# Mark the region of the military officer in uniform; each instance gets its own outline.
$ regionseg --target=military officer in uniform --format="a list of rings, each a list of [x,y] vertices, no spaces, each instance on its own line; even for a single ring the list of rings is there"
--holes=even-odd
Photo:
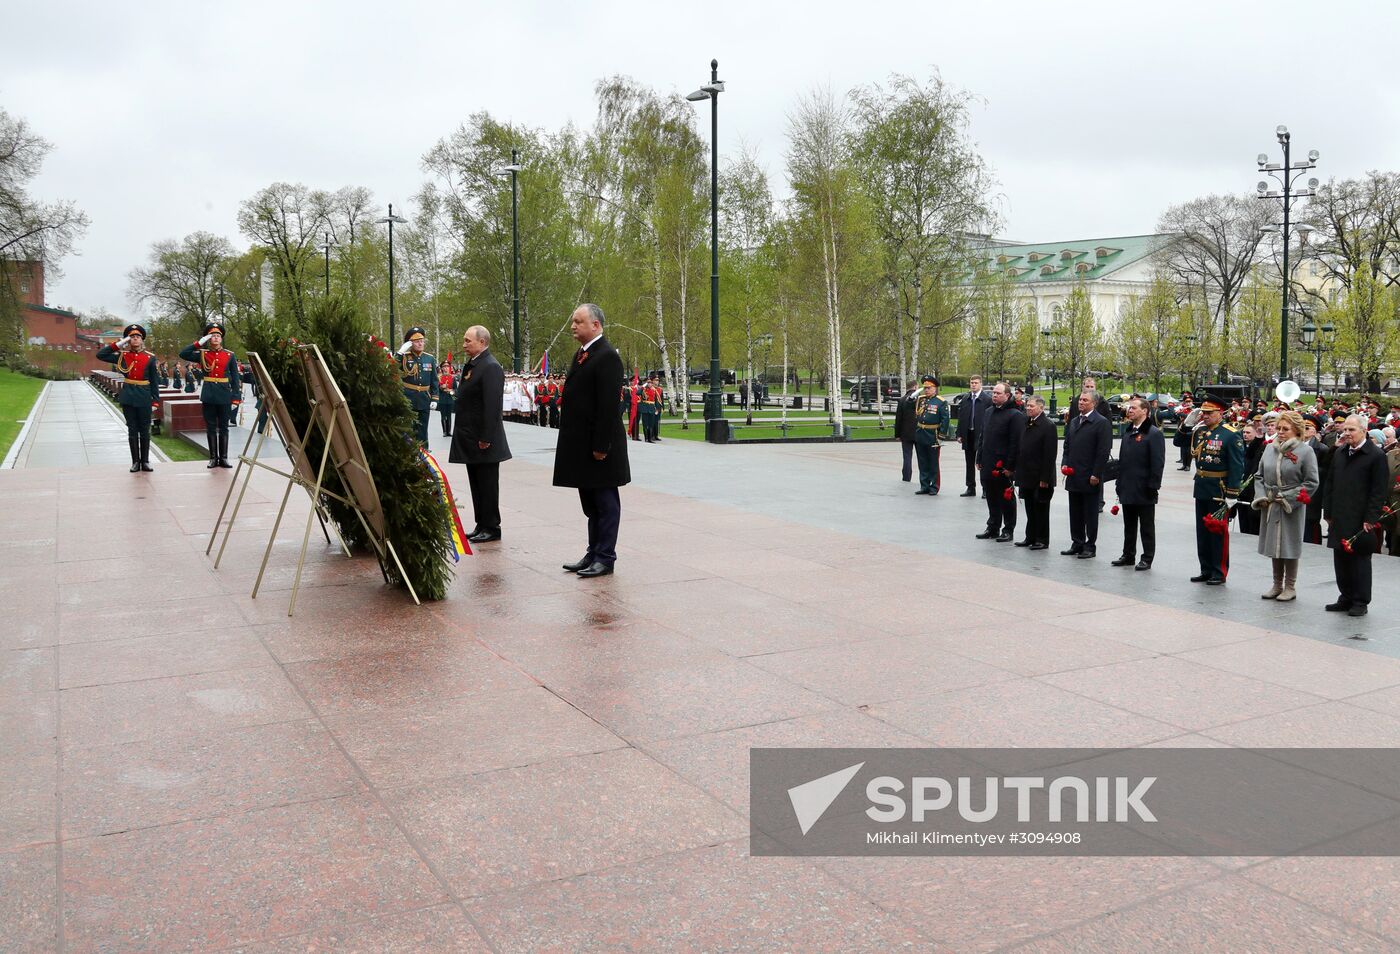
[[[438,370],[434,357],[424,351],[426,339],[424,328],[415,326],[408,329],[398,353],[400,379],[404,394],[417,416],[415,435],[420,443],[426,446],[428,442],[428,424],[433,400],[439,396]]]
[[[1199,405],[1199,418],[1192,432],[1192,454],[1196,467],[1193,483],[1193,496],[1195,501],[1197,549],[1201,573],[1190,580],[1211,585],[1223,585],[1228,575],[1229,538],[1228,508],[1238,497],[1243,477],[1245,452],[1240,434],[1222,422],[1227,403],[1216,395],[1207,394]],[[1224,508],[1228,514],[1223,524],[1213,525],[1206,522],[1207,518]]]
[[[235,354],[223,348],[223,326],[215,322],[208,322],[205,327],[203,337],[180,351],[181,359],[191,363],[200,374],[202,380],[200,397],[210,458],[208,468],[228,468],[229,419],[230,409],[241,403],[242,388],[238,362]]]
[[[643,402],[640,409],[643,421],[643,434],[645,442],[659,442],[659,426],[662,402],[662,395],[658,381],[654,378],[649,378],[643,392]]]
[[[454,395],[454,372],[450,364],[443,364],[439,380],[438,409],[440,413],[443,435],[451,436],[453,432],[452,423],[455,402]]]
[[[949,426],[950,414],[948,403],[937,395],[938,382],[935,376],[927,374],[922,377],[923,388],[915,402],[914,411],[914,448],[919,471],[920,490],[915,491],[915,495],[938,495],[941,484],[940,459],[941,450],[940,446],[941,438]]]
[[[149,463],[152,412],[159,404],[159,370],[154,354],[145,350],[146,331],[142,325],[130,324],[123,331],[124,337],[115,344],[104,345],[96,355],[97,359],[115,365],[118,372],[123,375],[123,382],[118,394],[118,402],[122,409],[127,425],[129,446],[132,460],[130,473],[153,471]]]

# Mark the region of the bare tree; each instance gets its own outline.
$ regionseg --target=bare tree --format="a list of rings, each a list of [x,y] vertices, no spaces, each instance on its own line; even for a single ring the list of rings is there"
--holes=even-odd
[[[325,192],[311,189],[304,185],[279,182],[267,187],[242,203],[237,217],[240,229],[249,239],[266,248],[293,315],[299,323],[305,318],[309,276],[318,255],[318,245],[330,220],[330,198]]]
[[[130,300],[135,307],[146,306],[155,318],[175,323],[184,331],[191,331],[219,310],[219,289],[225,270],[236,252],[228,240],[200,230],[179,241],[167,239],[152,244],[147,265],[131,269],[128,275]]]

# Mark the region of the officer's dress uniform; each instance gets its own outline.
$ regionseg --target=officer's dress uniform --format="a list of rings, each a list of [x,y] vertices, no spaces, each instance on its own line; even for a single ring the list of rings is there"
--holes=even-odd
[[[1220,533],[1212,532],[1205,523],[1205,518],[1230,503],[1238,496],[1244,472],[1244,446],[1239,433],[1222,423],[1213,429],[1202,423],[1193,432],[1192,456],[1197,466],[1193,479],[1193,496],[1195,501],[1197,549],[1200,567],[1200,582],[1223,583],[1228,575],[1229,554],[1228,520]]]
[[[941,485],[941,436],[949,427],[950,415],[948,402],[936,395],[928,396],[920,394],[915,403],[914,418],[915,429],[914,448],[919,472],[920,494],[938,495]]]
[[[439,379],[438,405],[442,426],[443,436],[452,436],[452,419],[455,405],[454,384],[453,375],[444,372]]]
[[[210,458],[209,467],[228,467],[229,421],[230,408],[241,403],[242,388],[238,362],[234,353],[221,347],[217,350],[205,348],[196,341],[179,352],[181,359],[196,364],[197,372],[202,374],[200,397]],[[206,336],[216,330],[222,333],[220,325],[206,326]]]
[[[433,400],[439,396],[438,368],[434,357],[426,352],[415,354],[411,351],[398,356],[401,384],[404,394],[417,416],[415,435],[420,443],[426,446],[428,442],[428,424]],[[405,343],[426,337],[422,328],[409,328],[404,339]]]
[[[95,354],[97,359],[114,365],[124,379],[117,398],[126,422],[131,459],[131,472],[154,470],[149,463],[152,411],[159,403],[159,381],[158,362],[150,351],[126,352],[108,343]],[[145,338],[144,328],[136,324],[126,327],[124,337],[128,337],[134,332]]]
[[[659,388],[648,385],[643,392],[643,402],[641,406],[641,414],[643,422],[643,431],[646,442],[659,442],[659,426],[661,407],[661,392]]]

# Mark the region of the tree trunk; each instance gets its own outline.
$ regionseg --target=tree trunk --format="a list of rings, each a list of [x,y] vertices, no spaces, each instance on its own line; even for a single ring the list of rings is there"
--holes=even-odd
[[[674,385],[674,379],[670,357],[665,338],[663,301],[662,292],[662,249],[659,241],[653,240],[653,260],[652,264],[654,291],[655,316],[657,328],[657,342],[663,367],[663,376]]]

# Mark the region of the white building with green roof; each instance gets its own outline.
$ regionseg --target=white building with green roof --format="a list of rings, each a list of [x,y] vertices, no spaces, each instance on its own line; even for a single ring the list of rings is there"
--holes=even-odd
[[[1084,283],[1096,317],[1105,330],[1111,328],[1131,300],[1146,295],[1152,279],[1155,255],[1173,239],[1172,234],[1158,234],[1081,239],[1044,243],[1010,243],[995,241],[980,249],[964,279],[965,286],[983,282],[999,274],[1008,280],[1016,297],[1033,310],[1040,326],[1047,329],[1059,318],[1061,308],[1076,284]]]

